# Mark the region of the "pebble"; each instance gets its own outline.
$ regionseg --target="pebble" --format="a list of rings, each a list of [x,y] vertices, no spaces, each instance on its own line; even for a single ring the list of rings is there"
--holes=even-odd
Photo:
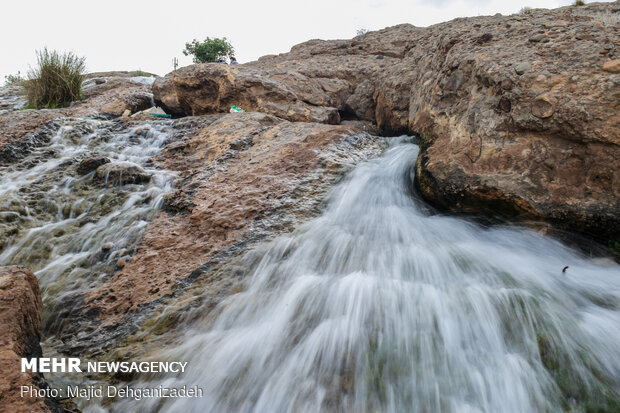
[[[527,72],[531,69],[531,64],[528,62],[520,62],[514,66],[515,72],[519,75],[521,75]]]
[[[553,96],[548,95],[544,94],[537,97],[532,104],[531,112],[535,116],[542,119],[548,118],[552,116],[555,110],[556,100]]]
[[[501,88],[504,90],[511,90],[513,86],[513,84],[512,80],[508,78],[504,78],[501,82]]]
[[[113,243],[109,242],[104,244],[103,244],[101,248],[104,251],[108,251],[112,249],[114,245]]]
[[[620,73],[620,59],[616,59],[614,60],[608,61],[603,64],[602,69],[605,71],[612,73]]]
[[[509,113],[511,110],[511,100],[506,97],[501,97],[498,105],[500,110],[504,112]]]
[[[476,39],[476,43],[481,44],[483,44],[492,40],[493,39],[493,35],[489,33],[485,33]]]

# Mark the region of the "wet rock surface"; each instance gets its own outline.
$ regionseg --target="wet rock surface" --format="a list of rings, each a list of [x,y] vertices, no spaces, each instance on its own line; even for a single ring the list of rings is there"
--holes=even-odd
[[[313,40],[293,47],[290,53],[264,57],[253,63],[231,66],[213,64],[184,67],[155,81],[153,97],[171,112],[186,115],[228,111],[232,104],[294,120],[307,120],[330,123],[337,121],[319,111],[337,110],[340,117],[374,121],[384,134],[417,133],[427,142],[419,162],[418,184],[426,198],[437,205],[458,212],[498,211],[523,218],[544,219],[563,227],[604,239],[618,232],[620,225],[620,119],[618,108],[620,79],[616,71],[620,48],[618,2],[548,10],[536,9],[510,16],[500,15],[459,19],[425,28],[402,25],[360,35],[351,40]]]
[[[110,159],[106,157],[91,157],[81,160],[76,169],[79,175],[84,175],[96,170],[100,166],[110,162]]]
[[[25,97],[23,94],[21,86],[17,84],[10,84],[0,88],[0,114],[19,109],[23,107],[27,104]]]
[[[138,165],[130,162],[118,162],[110,163],[108,162],[103,164],[96,169],[95,178],[99,181],[107,185],[119,185],[148,182],[151,177],[146,171]]]
[[[134,321],[148,319],[148,315],[165,301],[180,294],[195,283],[208,281],[205,288],[216,302],[239,279],[226,270],[214,276],[213,268],[245,251],[256,242],[293,228],[295,224],[319,212],[319,206],[326,191],[359,161],[377,155],[383,148],[383,142],[354,127],[287,121],[262,113],[238,113],[185,118],[174,121],[172,127],[175,133],[172,141],[154,161],[159,167],[178,173],[175,189],[166,199],[163,209],[151,221],[135,254],[121,258],[115,263],[118,271],[86,296],[78,297],[82,303],[74,308],[69,316],[73,321],[62,334],[63,348],[67,352],[97,351],[119,341],[135,331],[140,323]],[[76,338],[78,331],[89,332]]]
[[[84,294],[114,272],[120,260],[133,254],[143,235],[145,226],[162,203],[164,195],[171,190],[172,173],[152,167],[149,159],[160,152],[170,137],[167,122],[141,122],[59,118],[56,129],[46,142],[33,148],[31,152],[19,160],[0,167],[0,261],[1,265],[26,264],[36,272],[40,281],[46,310],[43,315],[45,334],[57,334],[71,319],[66,315],[76,302],[73,298]],[[100,170],[101,176],[96,176],[95,168],[102,168],[101,164],[110,166],[109,170]]]
[[[20,109],[25,103],[23,92],[20,86],[8,86],[0,87],[0,108],[7,108],[0,111],[0,165],[17,160],[29,153],[31,148],[45,142],[48,134],[54,130],[56,126],[53,121],[58,118],[71,117],[96,117],[104,115],[108,117],[117,117],[122,115],[124,111],[137,112],[153,106],[151,87],[154,78],[140,77],[129,77],[129,72],[111,72],[107,73],[89,75],[84,82],[83,87],[84,99],[67,108],[38,110],[28,109]]]
[[[42,351],[39,343],[41,339],[41,312],[42,308],[41,297],[36,276],[26,268],[17,266],[0,267],[0,332],[0,378],[0,403],[2,411],[11,412],[64,412],[55,401],[41,397],[20,396],[20,386],[32,386],[36,389],[42,389],[48,386],[42,374],[28,373],[21,373],[21,358],[41,357]]]
[[[4,165],[19,159],[30,152],[32,148],[47,142],[52,132],[57,129],[57,125],[53,121],[63,113],[53,113],[49,111],[25,110],[9,112],[4,114],[0,114],[0,165]]]

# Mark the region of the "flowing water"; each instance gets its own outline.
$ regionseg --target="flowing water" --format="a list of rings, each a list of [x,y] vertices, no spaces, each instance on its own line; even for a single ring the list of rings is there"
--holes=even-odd
[[[618,411],[620,371],[620,267],[611,261],[589,259],[553,240],[530,230],[504,227],[485,228],[463,219],[433,214],[412,192],[413,166],[419,149],[405,139],[394,140],[381,158],[358,166],[331,194],[324,214],[292,232],[248,253],[247,262],[254,262],[244,290],[225,299],[213,313],[203,315],[203,321],[190,323],[175,347],[158,350],[152,359],[189,361],[186,374],[132,382],[132,387],[173,387],[197,385],[205,389],[203,398],[121,400],[111,407],[112,411],[169,412],[519,412]]]
[[[164,122],[149,122],[127,129],[117,122],[77,119],[62,119],[58,124],[46,143],[36,148],[20,162],[0,167],[0,265],[26,265],[36,273],[40,283],[44,303],[43,316],[45,335],[50,338],[62,329],[65,314],[69,311],[76,295],[83,294],[114,272],[118,260],[124,255],[128,255],[139,240],[152,213],[161,205],[165,194],[171,190],[173,174],[151,167],[149,159],[160,152],[169,137],[168,124]],[[112,162],[130,162],[142,167],[152,177],[148,183],[117,186],[95,180],[94,172],[81,176],[75,171],[79,161],[92,156],[105,156]]]

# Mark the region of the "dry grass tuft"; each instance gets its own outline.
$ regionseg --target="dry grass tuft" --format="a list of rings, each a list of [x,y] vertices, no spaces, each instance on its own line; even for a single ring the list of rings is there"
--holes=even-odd
[[[41,51],[37,51],[37,66],[29,70],[28,79],[23,83],[29,107],[38,108],[49,108],[66,107],[73,101],[78,100],[81,96],[81,87],[85,71],[85,59],[72,53],[61,53],[45,48]]]

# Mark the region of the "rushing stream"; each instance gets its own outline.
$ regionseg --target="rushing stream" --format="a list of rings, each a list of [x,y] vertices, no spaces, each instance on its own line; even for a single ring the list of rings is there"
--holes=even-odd
[[[140,238],[152,212],[161,205],[164,196],[171,188],[172,174],[149,166],[150,158],[160,152],[169,136],[166,123],[149,122],[127,129],[117,122],[80,119],[62,119],[46,143],[34,149],[28,156],[16,163],[0,168],[0,265],[26,265],[36,273],[40,283],[44,304],[43,313],[44,329],[48,339],[62,329],[63,316],[71,307],[72,297],[84,293],[114,271],[119,259],[129,254]],[[76,168],[81,159],[106,156],[112,163],[130,162],[143,168],[151,177],[148,183],[119,185],[94,180],[94,172],[83,175],[77,173]]]
[[[405,139],[397,139],[380,159],[361,164],[332,192],[324,214],[294,231],[248,253],[248,262],[254,262],[244,290],[227,298],[200,322],[190,323],[176,346],[151,354],[152,360],[188,360],[188,371],[173,378],[169,374],[147,382],[144,378],[130,384],[134,387],[157,387],[201,386],[204,390],[203,398],[118,400],[112,411],[167,412],[516,412],[613,411],[618,406],[620,381],[620,269],[612,261],[587,259],[562,244],[531,230],[505,227],[483,228],[464,219],[433,214],[412,191],[413,165],[419,148]]]

